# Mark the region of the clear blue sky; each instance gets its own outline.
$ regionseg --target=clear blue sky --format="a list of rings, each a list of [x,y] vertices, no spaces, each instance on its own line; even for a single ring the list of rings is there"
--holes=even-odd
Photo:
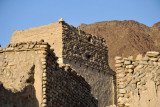
[[[7,45],[14,30],[20,30],[27,29],[32,27],[36,27],[58,21],[58,19],[62,17],[66,22],[72,25],[77,26],[81,24],[81,23],[90,24],[96,22],[102,21],[121,20],[134,20],[144,24],[148,26],[152,26],[155,22],[156,23],[160,21],[160,0],[0,0],[0,43],[3,47]]]

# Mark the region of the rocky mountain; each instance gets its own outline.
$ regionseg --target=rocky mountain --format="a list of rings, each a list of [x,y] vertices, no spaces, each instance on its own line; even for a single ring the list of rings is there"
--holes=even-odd
[[[88,24],[81,24],[79,27],[80,29],[84,31],[104,38],[108,47],[109,53],[109,63],[110,67],[114,70],[114,64],[115,62],[114,57],[117,56],[127,57],[131,55],[135,57],[138,54],[144,54],[148,51],[152,50],[153,51],[160,51],[160,22],[159,22],[155,24],[151,27],[149,27],[145,25],[135,21],[131,20],[120,21],[114,20],[116,21],[107,21],[99,22],[92,24],[86,25]]]

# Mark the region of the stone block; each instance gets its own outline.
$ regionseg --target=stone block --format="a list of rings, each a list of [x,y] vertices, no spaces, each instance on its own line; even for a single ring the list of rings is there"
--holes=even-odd
[[[40,49],[41,48],[47,49],[49,47],[46,45],[40,45]]]
[[[134,65],[127,65],[126,68],[130,69],[134,68]]]
[[[160,52],[150,51],[146,53],[147,56],[152,57],[156,57],[160,54],[158,53]]]
[[[140,69],[144,67],[144,65],[138,65],[135,69],[139,70]]]
[[[128,72],[131,73],[133,72],[133,69],[128,69]]]
[[[130,100],[128,98],[120,97],[119,99],[118,97],[118,102],[121,102],[119,103],[124,104],[128,102]],[[123,105],[123,107],[124,107],[124,106]]]
[[[158,58],[150,58],[150,61],[157,62],[158,60]]]
[[[118,94],[117,97],[119,98],[120,97],[124,97],[124,94]]]
[[[43,62],[44,62],[48,61],[44,58],[41,58],[42,63]]]
[[[43,101],[43,104],[47,104],[47,99],[43,99],[42,103]]]
[[[116,60],[116,63],[123,63],[125,61],[123,60]]]
[[[117,56],[116,55],[115,60],[121,60],[123,58],[119,56]]]
[[[120,89],[122,89],[126,87],[126,85],[124,84],[119,84],[118,87]]]
[[[42,104],[42,107],[47,107],[47,104]]]
[[[124,94],[128,92],[124,89],[117,89],[120,91],[117,91],[121,94]]]
[[[120,73],[124,72],[124,69],[120,69],[116,70],[116,73]]]
[[[131,61],[127,60],[125,61],[124,62],[125,65],[130,65],[131,63]]]
[[[119,63],[121,64],[115,64],[115,67],[122,67],[123,65],[123,63]]]

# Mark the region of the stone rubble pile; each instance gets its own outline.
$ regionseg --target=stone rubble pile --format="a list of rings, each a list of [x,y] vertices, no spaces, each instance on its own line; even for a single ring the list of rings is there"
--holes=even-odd
[[[123,58],[119,57],[120,56],[115,57],[116,63],[115,65],[116,69],[117,89],[117,93],[118,107],[130,107],[130,103],[131,103],[133,99],[130,97],[136,94],[140,96],[146,90],[151,90],[146,88],[148,87],[146,86],[148,81],[154,81],[154,82],[157,88],[160,84],[160,53],[158,52],[150,51],[146,53],[147,54],[143,57],[142,55],[138,55],[136,59],[133,58],[133,56],[131,56],[127,58]]]

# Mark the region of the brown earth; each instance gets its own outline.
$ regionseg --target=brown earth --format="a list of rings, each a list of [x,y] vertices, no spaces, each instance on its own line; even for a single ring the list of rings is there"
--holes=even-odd
[[[160,22],[159,22],[155,24],[151,27],[149,27],[145,25],[132,20],[126,20],[124,21],[107,21],[99,22],[92,24],[87,25],[85,24],[81,24],[79,27],[80,29],[92,34],[95,35],[102,37],[106,40],[106,44],[107,44],[109,52],[109,63],[110,67],[114,70],[114,66],[115,60],[114,61],[115,56],[118,56],[127,57],[131,55],[135,57],[138,54],[144,54],[148,51],[152,50],[153,51],[160,51],[160,47],[159,49],[160,43]]]

